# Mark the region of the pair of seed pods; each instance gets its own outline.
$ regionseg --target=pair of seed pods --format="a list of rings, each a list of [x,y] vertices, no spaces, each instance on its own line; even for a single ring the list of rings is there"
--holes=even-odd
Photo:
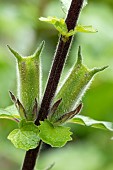
[[[95,74],[105,69],[107,67],[89,69],[85,66],[83,65],[81,52],[81,48],[79,47],[77,60],[72,69],[69,75],[66,79],[64,83],[62,85],[57,91],[56,95],[53,101],[53,106],[50,111],[48,118],[50,122],[57,125],[57,124],[61,124],[65,122],[69,119],[71,118],[80,111],[82,106],[81,101],[82,97],[88,88]],[[24,57],[23,57],[16,52],[8,46],[11,52],[13,53],[17,60],[18,85],[18,100],[20,101],[22,109],[19,109],[20,113],[22,111],[20,114],[22,118],[26,118],[28,120],[32,120],[36,118],[37,112],[37,100],[39,104],[40,103],[41,97],[41,67],[40,56],[44,46],[44,42],[43,41],[36,51],[32,56]]]

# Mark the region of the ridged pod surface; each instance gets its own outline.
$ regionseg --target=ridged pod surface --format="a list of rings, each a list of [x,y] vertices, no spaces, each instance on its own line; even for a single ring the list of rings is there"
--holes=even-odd
[[[11,52],[13,53],[17,60],[17,64],[18,82],[17,81],[18,89],[18,97],[22,104],[25,109],[26,113],[27,120],[32,120],[33,118],[33,108],[35,103],[35,99],[37,99],[39,103],[40,98],[41,88],[41,80],[40,75],[41,71],[40,64],[40,55],[42,51],[44,44],[44,42],[41,43],[41,44],[33,55],[25,57],[20,56],[20,55],[8,46]]]
[[[64,115],[69,112],[76,108],[82,98],[82,97],[88,88],[91,82],[91,81],[95,74],[103,70],[107,67],[89,69],[85,66],[82,63],[81,48],[79,47],[78,53],[78,57],[77,61],[72,70],[70,74],[63,85],[62,86],[58,92],[55,98],[54,102],[58,101],[59,99],[63,99],[62,100],[57,109],[49,118],[52,123],[54,123],[58,121],[62,115]]]

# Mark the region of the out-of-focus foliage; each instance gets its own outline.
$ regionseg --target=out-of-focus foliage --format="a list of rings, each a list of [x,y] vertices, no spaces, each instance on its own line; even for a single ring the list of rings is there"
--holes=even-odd
[[[0,107],[10,106],[11,102],[8,92],[10,90],[16,94],[16,75],[15,60],[9,52],[6,46],[8,44],[15,49],[24,55],[26,55],[33,52],[41,41],[45,39],[46,45],[42,56],[43,74],[43,88],[44,88],[52,59],[58,39],[57,31],[50,25],[39,21],[38,18],[42,16],[46,17],[48,16],[65,17],[65,14],[61,11],[59,0],[33,0],[29,1],[25,0],[16,1],[12,0],[0,0]],[[64,78],[76,59],[78,45],[81,45],[83,50],[83,56],[85,56],[85,61],[88,67],[109,65],[108,69],[96,77],[91,87],[88,91],[83,100],[84,107],[81,114],[86,115],[98,120],[113,121],[113,55],[113,24],[112,20],[113,16],[113,0],[89,0],[89,4],[84,9],[80,17],[78,24],[87,25],[93,25],[99,32],[95,34],[85,34],[79,33],[76,37],[64,70],[61,80]],[[52,170],[63,170],[61,169],[73,170],[77,169],[82,170],[113,170],[113,143],[110,139],[113,135],[111,132],[103,131],[77,125],[71,125],[73,133],[73,146],[70,145],[61,149],[47,150],[47,154],[43,153],[40,158],[40,169],[45,167],[54,162],[56,163]],[[20,166],[24,157],[24,152],[20,150],[16,150],[10,143],[10,141],[7,141],[6,137],[10,131],[17,127],[15,123],[11,121],[0,120],[0,169],[10,170],[9,169],[15,170],[19,169]]]
[[[109,152],[106,152],[104,148],[106,145],[110,145],[108,147],[108,151],[112,146],[112,142],[107,142],[105,136],[101,135],[100,135],[103,140],[104,140],[104,144],[102,144],[102,146],[100,146],[98,141],[98,145],[96,139],[94,144],[90,139],[92,136],[90,136],[90,138],[84,141],[81,141],[77,142],[70,147],[69,144],[67,147],[55,150],[47,151],[46,153],[42,154],[42,158],[41,160],[41,156],[39,160],[40,168],[41,169],[47,167],[48,165],[53,163],[53,160],[55,164],[52,170],[62,170],[65,166],[65,170],[73,170],[77,169],[82,170],[112,170],[113,166],[112,159],[111,160],[109,156],[113,151],[113,150]],[[48,157],[48,153],[49,151],[49,155]]]

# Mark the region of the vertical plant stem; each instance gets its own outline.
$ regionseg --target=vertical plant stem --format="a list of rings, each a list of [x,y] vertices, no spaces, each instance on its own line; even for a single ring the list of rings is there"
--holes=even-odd
[[[44,120],[47,116],[48,115],[51,103],[54,96],[59,82],[63,67],[65,63],[68,52],[71,45],[72,39],[72,37],[70,37],[65,43],[62,39],[62,35],[59,40],[59,41],[54,58],[48,81],[45,91],[42,101],[40,109],[38,118],[36,119],[35,124],[38,125],[40,120]],[[65,21],[67,25],[68,31],[75,28],[81,9],[84,0],[72,0],[70,8],[68,12],[67,17]],[[25,157],[23,165],[22,170],[33,170],[34,168],[37,156],[39,156],[41,146],[41,142],[40,141],[40,145],[37,146],[37,148],[27,151]]]
[[[68,54],[69,49],[71,45],[72,37],[69,37],[68,41],[64,42],[62,39],[62,37],[61,35],[54,58],[53,63],[49,77],[48,81],[44,95],[41,106],[39,113],[39,115],[36,121],[37,126],[39,124],[39,120],[44,120],[47,116],[49,112],[50,105],[55,94],[58,84],[62,71],[63,67],[65,63],[66,58]],[[84,0],[72,0],[72,2],[65,21],[67,25],[68,31],[69,31],[75,28],[79,15]]]
[[[26,152],[25,159],[24,161],[22,170],[33,170],[35,166],[36,160],[40,153],[41,148],[42,144],[42,141],[40,141],[38,146],[34,149],[32,149]]]

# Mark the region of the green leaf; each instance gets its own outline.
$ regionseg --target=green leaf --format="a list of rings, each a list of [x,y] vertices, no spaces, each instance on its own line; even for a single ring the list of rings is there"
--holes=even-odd
[[[11,140],[11,141],[17,149],[18,148],[26,150],[32,149],[37,147],[38,144],[40,139],[39,138],[38,133],[39,135],[39,131],[38,126],[36,126],[33,122],[24,120],[22,120],[19,124],[19,129],[15,129],[8,135],[8,139]]]
[[[64,12],[65,13],[67,13],[71,4],[71,0],[59,0],[61,1],[61,5],[62,9]]]
[[[73,123],[77,124],[91,127],[105,130],[113,131],[113,123],[110,122],[100,121],[92,119],[89,117],[81,115],[76,115],[75,118],[72,119],[67,122],[72,123]]]
[[[40,130],[39,135],[42,141],[46,143],[51,145],[53,147],[60,147],[64,146],[67,142],[68,141],[72,140],[73,139],[69,136],[73,133],[71,131],[70,133],[70,128],[68,127],[58,126],[54,126],[47,120],[43,121],[45,122],[41,122],[41,126],[40,124],[39,129]]]
[[[51,24],[55,27],[57,31],[60,31],[58,32],[64,36],[66,36],[66,35],[68,31],[67,26],[64,19],[60,18],[60,19],[56,17],[48,17],[46,18],[42,17],[38,19],[41,21],[43,21]]]
[[[91,26],[92,25],[88,26],[77,25],[77,27],[75,29],[76,32],[80,32],[91,33],[96,33],[98,31]]]
[[[60,18],[59,20],[57,17],[50,17],[46,18],[42,17],[38,19],[40,20],[51,24],[57,29],[55,30],[59,31],[59,33],[65,37],[67,37],[67,38],[77,33],[77,32],[90,33],[95,33],[98,31],[95,29],[91,26],[87,26],[77,25],[74,30],[71,30],[68,32],[67,26],[64,19]]]
[[[14,106],[16,105],[12,105],[5,108],[5,110],[9,112],[12,116],[16,118],[20,118],[20,116],[16,107]]]
[[[0,118],[10,119],[13,120],[14,118],[10,113],[3,109],[0,109]]]
[[[71,0],[60,0],[62,9],[64,12],[65,13],[67,13],[71,4]],[[83,6],[84,8],[87,4],[87,0],[84,0]]]
[[[10,106],[4,109],[0,109],[0,118],[8,119],[13,120],[15,120],[18,119],[16,120],[20,119],[19,113],[18,112],[15,106],[13,105]]]
[[[98,31],[91,26],[87,26],[77,25],[74,30],[70,30],[67,34],[66,36],[68,37],[73,35],[77,33],[77,32],[86,33],[95,33]]]

